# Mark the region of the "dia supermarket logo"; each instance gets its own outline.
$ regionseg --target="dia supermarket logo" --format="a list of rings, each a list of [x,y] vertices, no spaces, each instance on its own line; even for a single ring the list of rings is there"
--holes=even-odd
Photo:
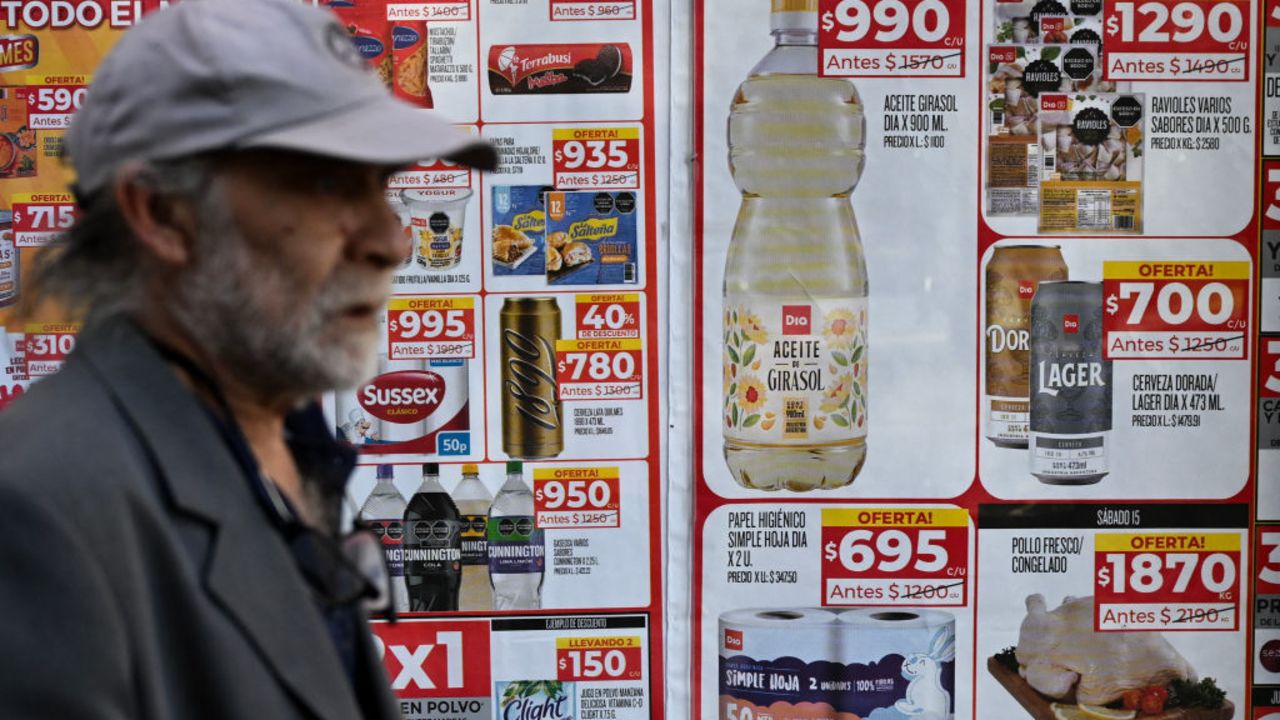
[[[1063,314],[1062,331],[1065,334],[1078,334],[1080,327],[1079,314]]]
[[[811,307],[807,305],[782,305],[783,335],[811,335]]]
[[[742,631],[733,629],[725,628],[723,642],[725,650],[742,651],[744,646],[744,640]]]
[[[574,683],[549,680],[538,680],[534,681],[510,681],[494,683],[499,705],[498,716],[499,720],[572,720],[577,717],[576,699],[574,691]]]

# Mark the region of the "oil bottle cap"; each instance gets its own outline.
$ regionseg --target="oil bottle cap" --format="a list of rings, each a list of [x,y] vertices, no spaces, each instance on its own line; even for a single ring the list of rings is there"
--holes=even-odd
[[[772,0],[772,12],[818,12],[818,0]]]
[[[478,464],[466,463],[468,464],[463,464],[462,469],[462,474],[478,474]]]
[[[817,32],[818,18],[818,0],[771,0],[771,13],[770,24],[772,32],[787,31]]]

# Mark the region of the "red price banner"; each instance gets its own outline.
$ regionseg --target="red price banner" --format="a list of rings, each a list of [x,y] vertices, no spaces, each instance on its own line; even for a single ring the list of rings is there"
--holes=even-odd
[[[1245,359],[1250,319],[1251,268],[1248,262],[1190,262],[1106,261],[1104,265],[1104,309],[1103,313],[1104,357],[1111,359]]]
[[[614,127],[584,127],[580,128],[561,128],[552,130],[554,184],[558,190],[633,189],[640,187],[640,128]]]
[[[387,18],[391,20],[428,20],[471,21],[470,0],[432,0],[428,2],[391,2],[387,4]]]
[[[556,345],[556,374],[560,400],[611,399],[643,399],[641,340],[557,340]]]
[[[395,359],[439,358],[448,359],[473,359],[476,355],[475,330],[475,299],[470,297],[395,297],[388,302],[388,358]]]
[[[533,477],[536,527],[546,529],[585,528],[615,528],[620,526],[620,493],[618,467],[593,467],[589,468],[535,468]]]
[[[556,639],[557,681],[595,682],[643,679],[643,651],[641,637],[562,637]]]
[[[966,3],[962,0],[819,0],[819,75],[828,77],[963,77],[964,69]]]
[[[1255,595],[1280,595],[1280,526],[1257,526],[1256,531],[1256,542],[1255,553],[1257,569],[1257,575],[1255,579]]]
[[[55,241],[75,223],[77,216],[77,211],[72,194],[64,193],[43,193],[39,194],[17,194],[12,197],[12,218],[15,244],[19,247],[39,247],[47,245]]]
[[[402,618],[394,624],[378,621],[371,623],[376,649],[381,658],[397,697],[402,700],[437,698],[488,698],[492,689],[490,671],[490,630],[488,621],[428,621]]]
[[[30,324],[25,327],[24,354],[27,375],[31,380],[55,374],[66,358],[74,349],[76,342],[76,335],[81,327],[77,324]]]
[[[1266,399],[1280,398],[1280,340],[1267,337],[1262,337],[1262,352],[1259,365],[1259,395]]]
[[[586,294],[576,296],[576,336],[580,339],[640,339],[640,295],[633,293],[604,294]]]
[[[1249,78],[1248,58],[1253,35],[1253,14],[1248,0],[1103,0],[1103,29],[1106,58],[1104,76],[1111,80],[1169,80],[1244,81]]]
[[[1280,27],[1280,1],[1274,0],[1267,0],[1266,5],[1266,27]]]
[[[821,577],[823,606],[873,605],[921,605],[960,606],[966,603],[967,592],[969,514],[966,510],[950,508],[867,508],[863,509],[827,508],[822,511]]]
[[[1095,629],[1099,631],[1144,630],[1235,630],[1239,627],[1241,536],[1235,533],[1181,533],[1100,533],[1095,538]]]
[[[636,11],[636,0],[551,0],[549,7],[551,21],[635,20],[637,16]]]
[[[28,127],[33,130],[62,130],[69,127],[72,114],[82,106],[87,90],[88,78],[78,77],[69,78],[46,78],[46,82],[50,80],[67,81],[54,83],[27,86],[16,91],[16,97],[26,99],[28,104]]]
[[[1280,163],[1268,160],[1265,164],[1266,170],[1266,177],[1264,185],[1263,195],[1265,206],[1263,213],[1263,229],[1280,229]]]

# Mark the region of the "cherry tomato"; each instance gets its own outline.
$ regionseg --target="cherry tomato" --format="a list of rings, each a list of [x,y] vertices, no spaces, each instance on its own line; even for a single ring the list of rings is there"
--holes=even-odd
[[[1137,710],[1139,707],[1143,691],[1140,689],[1125,690],[1122,696],[1123,708],[1127,710]]]
[[[1157,714],[1163,711],[1168,695],[1167,689],[1162,686],[1150,686],[1143,689],[1139,705],[1140,711],[1145,714]]]

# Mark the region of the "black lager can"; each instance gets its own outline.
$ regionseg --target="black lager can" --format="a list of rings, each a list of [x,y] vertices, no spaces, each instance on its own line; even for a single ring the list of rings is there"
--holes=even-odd
[[[1112,421],[1112,362],[1103,358],[1103,292],[1100,282],[1041,282],[1031,304],[1029,449],[1031,473],[1044,483],[1081,485],[1096,483],[1109,472],[1108,447]]]

